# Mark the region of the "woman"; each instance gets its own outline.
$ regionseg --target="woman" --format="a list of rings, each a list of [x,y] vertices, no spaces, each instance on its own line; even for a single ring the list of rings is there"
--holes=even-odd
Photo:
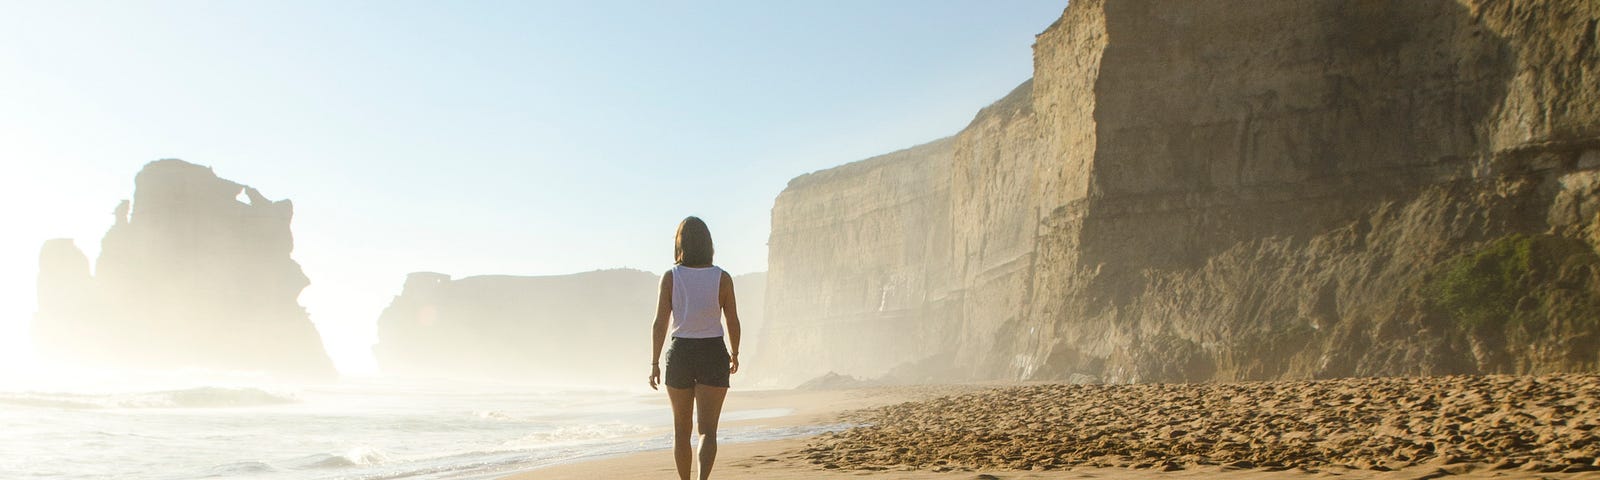
[[[666,357],[666,384],[674,415],[674,453],[677,470],[682,480],[690,479],[691,451],[690,447],[691,417],[698,406],[700,480],[708,479],[717,451],[716,432],[721,410],[729,385],[729,378],[739,367],[740,328],[731,276],[712,263],[713,245],[708,228],[700,218],[689,216],[680,223],[675,238],[675,266],[662,277],[657,313],[653,325],[653,351],[649,384],[653,390],[661,382],[661,368],[658,362],[665,339],[670,334],[673,341]],[[723,342],[723,317],[726,321],[727,347]]]

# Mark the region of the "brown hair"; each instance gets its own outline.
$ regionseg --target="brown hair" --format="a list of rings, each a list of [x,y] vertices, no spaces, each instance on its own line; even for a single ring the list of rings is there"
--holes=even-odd
[[[694,216],[689,216],[682,221],[678,227],[675,239],[674,254],[675,263],[679,265],[692,266],[711,266],[714,253],[713,242],[708,228],[702,220]]]

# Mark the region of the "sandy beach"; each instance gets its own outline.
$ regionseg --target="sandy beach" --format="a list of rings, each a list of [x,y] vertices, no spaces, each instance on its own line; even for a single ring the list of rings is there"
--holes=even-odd
[[[791,408],[795,413],[784,417],[736,422],[724,427],[848,423],[854,428],[805,438],[722,445],[713,478],[845,478],[868,477],[921,479],[1188,478],[1549,478],[1600,479],[1600,375],[1550,375],[1546,376],[1469,376],[1167,385],[1078,385],[1052,384],[866,388],[849,390],[736,392],[729,402],[739,408]],[[506,479],[585,478],[673,478],[670,453],[660,450],[528,470]]]

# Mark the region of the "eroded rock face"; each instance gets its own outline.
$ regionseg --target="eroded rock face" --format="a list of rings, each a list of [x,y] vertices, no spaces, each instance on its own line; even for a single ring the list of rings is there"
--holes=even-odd
[[[137,176],[134,200],[117,206],[115,222],[106,235],[92,277],[85,256],[68,240],[50,240],[42,249],[34,337],[42,352],[64,361],[124,367],[262,371],[298,378],[331,378],[335,373],[315,328],[297,299],[308,280],[290,254],[294,246],[289,226],[294,208],[288,200],[270,201],[253,188],[217,177],[210,168],[176,160],[160,160],[146,165]]]
[[[878,376],[905,359],[922,357],[928,344],[940,344],[953,330],[953,304],[939,292],[948,278],[949,221],[949,167],[954,141],[945,139],[853,164],[793,179],[774,205],[769,259],[766,334],[744,359],[759,358],[750,367],[771,372],[792,372],[805,378],[787,378],[796,383],[831,370]]]
[[[767,272],[756,272],[733,276],[735,295],[741,322],[741,350],[760,349],[758,342],[764,337],[760,332],[766,327],[764,310],[766,294]],[[757,375],[749,375],[747,379]],[[746,355],[741,351],[741,356]]]
[[[771,248],[770,334],[796,336],[767,344],[833,345],[882,328],[939,335],[868,335],[873,349],[764,351],[774,363],[816,357],[794,381],[831,371],[871,376],[901,362],[904,378],[1048,378],[1121,382],[1293,378],[1391,374],[1567,371],[1600,369],[1600,329],[1590,320],[1600,287],[1594,264],[1596,168],[1600,168],[1599,5],[1590,2],[1356,1],[1215,2],[1075,1],[1035,45],[1035,78],[986,110],[954,138],[951,153],[894,166],[909,176],[895,183],[876,180],[892,167],[881,157],[796,179],[775,204]],[[899,312],[921,312],[914,321],[855,300],[890,287],[882,273],[856,274],[863,267],[921,277]],[[931,220],[901,229],[863,229],[859,222],[887,214]],[[944,252],[905,255],[902,238],[949,239]],[[1464,302],[1489,276],[1514,295]],[[809,328],[842,317],[863,328]],[[839,201],[826,210],[819,199],[877,198],[890,201]],[[914,181],[925,190],[889,188]],[[857,183],[891,186],[862,191]]]
[[[421,272],[409,274],[402,290],[379,319],[379,342],[373,350],[384,374],[437,378],[510,380],[535,383],[629,385],[642,385],[649,373],[650,329],[656,310],[661,276],[629,268],[550,276],[487,275],[454,279],[441,273]],[[764,274],[735,276],[736,297],[743,306],[740,317],[747,337],[760,329]]]

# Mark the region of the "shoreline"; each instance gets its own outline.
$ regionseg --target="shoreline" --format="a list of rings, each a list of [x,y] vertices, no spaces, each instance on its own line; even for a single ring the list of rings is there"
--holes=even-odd
[[[788,416],[732,422],[726,428],[854,424],[856,428],[792,438],[721,444],[713,478],[904,478],[908,479],[1211,478],[1279,479],[1321,477],[1361,479],[1476,478],[1538,478],[1600,480],[1600,376],[1590,375],[1418,377],[1169,385],[975,384],[928,387],[884,387],[843,390],[750,392],[748,409],[794,408]],[[560,478],[674,478],[676,473],[668,448],[546,465],[497,478],[508,480]],[[1172,434],[1179,420],[1190,433]],[[1126,407],[1126,412],[1110,413],[1110,406]]]
[[[719,437],[725,439],[719,445],[718,463],[712,474],[718,479],[730,473],[722,469],[749,460],[766,463],[779,452],[771,449],[797,449],[819,434],[813,433],[783,439],[727,442],[728,432],[749,429],[771,430],[786,429],[822,429],[847,423],[841,416],[848,412],[949,395],[975,392],[1008,384],[967,384],[863,387],[857,388],[809,390],[755,390],[730,392],[724,415],[780,409],[788,411],[785,415],[731,420],[725,418],[719,426]],[[554,463],[522,469],[493,477],[500,480],[527,480],[549,478],[659,478],[675,476],[670,444],[663,444],[658,448],[620,453],[603,453],[590,456],[580,456]],[[643,436],[670,434],[669,427],[642,433]]]

